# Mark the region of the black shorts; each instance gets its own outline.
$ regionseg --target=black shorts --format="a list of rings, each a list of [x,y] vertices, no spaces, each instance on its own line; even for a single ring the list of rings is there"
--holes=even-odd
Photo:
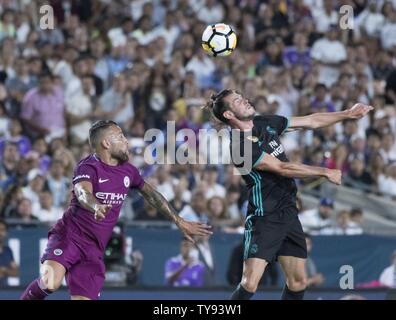
[[[257,258],[264,259],[270,263],[276,260],[278,256],[292,256],[302,258],[307,258],[307,253],[305,237],[301,224],[298,218],[298,210],[294,207],[289,207],[277,212],[262,216],[249,215],[246,220],[245,224],[244,243],[244,260],[251,258]]]

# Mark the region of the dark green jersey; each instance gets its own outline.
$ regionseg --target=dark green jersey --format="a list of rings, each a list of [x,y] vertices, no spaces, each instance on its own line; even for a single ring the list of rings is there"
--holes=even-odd
[[[239,131],[239,138],[234,135],[236,133],[231,134],[231,153],[232,159],[236,167],[240,169],[247,163],[251,163],[250,170],[242,170],[243,177],[247,185],[249,191],[248,206],[248,214],[252,214],[262,216],[291,206],[295,206],[297,189],[294,179],[281,176],[278,174],[267,171],[259,170],[254,168],[260,161],[266,153],[284,162],[288,161],[279,137],[288,128],[288,119],[284,117],[275,115],[273,116],[256,116],[253,121],[254,125],[253,129],[248,132]],[[237,157],[236,155],[240,155],[243,161],[236,161]],[[243,146],[249,146],[245,151]]]

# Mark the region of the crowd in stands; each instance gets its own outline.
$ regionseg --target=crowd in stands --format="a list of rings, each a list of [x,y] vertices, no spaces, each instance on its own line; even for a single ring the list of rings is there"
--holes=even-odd
[[[359,102],[375,106],[375,111],[359,121],[347,121],[315,131],[298,131],[285,134],[282,141],[290,160],[312,165],[342,169],[346,186],[396,199],[396,1],[332,0],[259,1],[255,0],[156,0],[114,1],[100,0],[70,1],[50,0],[55,16],[53,29],[41,29],[39,8],[43,1],[3,1],[0,5],[0,216],[9,221],[55,223],[70,200],[71,180],[75,164],[91,152],[87,142],[89,126],[97,119],[110,119],[119,122],[130,142],[132,161],[141,171],[143,176],[159,190],[185,218],[210,222],[216,228],[236,231],[242,223],[246,209],[246,190],[240,176],[232,174],[232,164],[207,165],[197,164],[180,165],[146,164],[143,154],[148,142],[143,138],[148,129],[160,129],[166,135],[167,121],[175,121],[176,130],[190,129],[196,132],[214,127],[201,107],[213,92],[226,88],[235,88],[244,94],[261,114],[276,114],[284,116],[303,116],[311,113],[341,111]],[[237,50],[229,57],[215,59],[206,55],[201,48],[201,34],[207,24],[221,21],[230,24],[238,35]],[[165,219],[135,194],[123,208],[122,217],[127,220],[160,221]],[[353,29],[339,27],[341,5],[351,5],[353,9]],[[353,214],[340,212],[337,217],[339,228],[331,233],[344,234]],[[306,220],[315,219],[312,213],[303,213]],[[301,185],[308,181],[297,181]]]

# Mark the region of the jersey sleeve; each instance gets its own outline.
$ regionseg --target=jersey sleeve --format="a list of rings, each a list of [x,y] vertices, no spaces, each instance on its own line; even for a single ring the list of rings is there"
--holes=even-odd
[[[142,176],[140,174],[138,170],[135,166],[131,165],[131,183],[130,188],[138,188],[138,189],[142,188],[144,184],[144,180]]]
[[[285,117],[276,115],[272,115],[274,116],[270,116],[270,121],[271,127],[275,128],[279,136],[285,132],[289,125],[289,119]]]
[[[72,181],[73,185],[79,182],[84,181],[88,181],[92,183],[93,183],[98,180],[97,179],[97,174],[95,169],[90,165],[86,164],[83,164],[76,167]]]

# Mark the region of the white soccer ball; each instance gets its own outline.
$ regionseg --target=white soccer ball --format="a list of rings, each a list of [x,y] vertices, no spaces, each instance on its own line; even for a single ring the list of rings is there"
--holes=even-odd
[[[228,25],[223,23],[220,23],[207,26],[202,35],[202,46],[205,52],[214,57],[219,56],[227,56],[231,54],[235,48],[237,43],[237,37],[233,29]]]

